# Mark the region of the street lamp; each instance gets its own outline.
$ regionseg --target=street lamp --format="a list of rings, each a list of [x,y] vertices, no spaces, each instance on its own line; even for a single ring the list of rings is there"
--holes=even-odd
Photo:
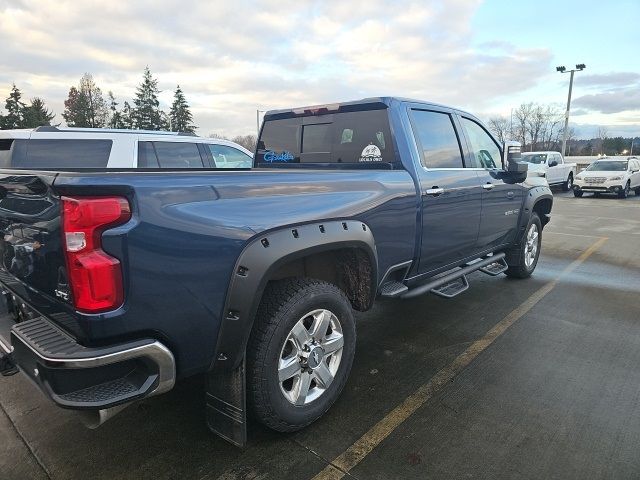
[[[267,111],[257,109],[256,112],[256,120],[257,132],[257,136],[259,136],[260,132],[260,113],[264,113]]]
[[[565,73],[570,72],[570,81],[567,105],[565,116],[565,124],[563,133],[562,154],[564,157],[566,150],[566,145],[568,129],[568,125],[570,112],[570,107],[574,72],[584,70],[586,67],[586,65],[582,63],[575,65],[575,69],[567,70],[565,66],[560,66],[556,67],[556,70],[561,73]]]

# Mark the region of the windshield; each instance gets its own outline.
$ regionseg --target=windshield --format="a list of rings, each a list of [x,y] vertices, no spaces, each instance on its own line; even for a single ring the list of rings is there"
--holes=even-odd
[[[545,163],[545,162],[547,158],[547,154],[522,154],[522,160],[529,163],[536,164],[540,164]]]
[[[624,161],[596,161],[589,166],[586,170],[589,171],[626,171],[628,166],[628,162]]]

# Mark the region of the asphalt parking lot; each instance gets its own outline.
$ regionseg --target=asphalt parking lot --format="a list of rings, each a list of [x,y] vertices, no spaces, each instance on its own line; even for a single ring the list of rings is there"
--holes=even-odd
[[[542,257],[533,278],[521,281],[475,273],[470,276],[471,288],[452,301],[429,295],[407,301],[385,301],[358,317],[358,348],[350,379],[338,403],[318,422],[298,434],[278,434],[252,424],[249,446],[242,452],[212,435],[206,430],[201,377],[181,384],[170,393],[132,406],[97,430],[84,429],[72,413],[55,408],[21,375],[0,379],[0,475],[2,479],[148,478],[215,479],[342,478],[378,479],[397,478],[638,478],[640,474],[640,305],[640,195],[625,199],[584,197],[579,199],[557,191],[551,224],[544,230]]]

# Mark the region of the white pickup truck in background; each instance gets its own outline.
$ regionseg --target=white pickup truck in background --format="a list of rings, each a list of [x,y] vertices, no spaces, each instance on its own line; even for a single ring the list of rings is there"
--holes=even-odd
[[[576,163],[565,163],[563,155],[558,152],[552,151],[539,151],[537,152],[522,152],[522,161],[529,162],[529,174],[545,176],[550,186],[557,185],[561,185],[564,191],[572,190],[574,179],[577,173],[576,168]]]

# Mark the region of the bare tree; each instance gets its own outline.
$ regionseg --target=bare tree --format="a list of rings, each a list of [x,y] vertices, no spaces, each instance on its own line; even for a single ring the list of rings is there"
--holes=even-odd
[[[515,121],[514,128],[514,134],[521,143],[524,151],[527,141],[527,136],[529,129],[529,123],[531,119],[534,103],[521,104],[514,112],[514,117]]]
[[[498,139],[502,143],[509,139],[511,135],[509,121],[507,118],[499,116],[501,117],[493,117],[488,120],[488,125],[490,130]]]
[[[546,119],[543,132],[542,131],[543,147],[546,150],[551,150],[555,148],[559,138],[559,133],[561,130],[563,119],[563,114],[555,105],[547,105],[545,112]]]
[[[598,128],[597,133],[597,137],[599,141],[599,147],[601,156],[604,152],[604,145],[605,141],[608,137],[608,128],[602,126]]]
[[[529,134],[530,142],[530,151],[538,147],[539,138],[546,124],[546,117],[545,112],[542,106],[538,104],[529,104],[531,105],[529,118],[527,119],[526,126]]]
[[[257,139],[256,135],[248,134],[250,135],[242,135],[234,137],[232,141],[242,146],[248,150],[253,152],[256,149]]]

